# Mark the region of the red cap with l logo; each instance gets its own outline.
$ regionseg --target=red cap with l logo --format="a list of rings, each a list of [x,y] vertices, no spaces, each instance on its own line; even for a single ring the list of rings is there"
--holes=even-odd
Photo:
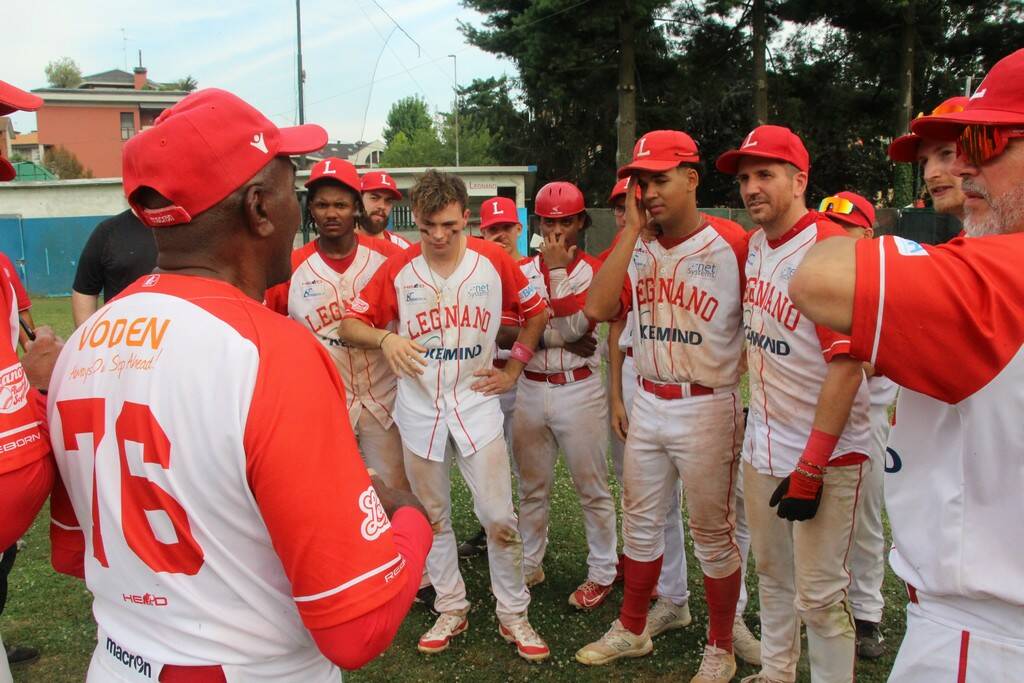
[[[480,228],[484,229],[494,225],[500,224],[519,223],[518,212],[514,200],[504,197],[493,197],[484,201],[481,205],[480,213],[481,221]]]
[[[311,170],[309,179],[304,184],[308,189],[312,184],[322,180],[334,180],[351,189],[359,195],[361,191],[360,179],[354,165],[346,160],[335,157],[328,157],[315,164]]]
[[[152,227],[159,227],[187,223],[241,187],[276,157],[314,152],[327,144],[327,132],[316,124],[279,128],[249,104],[229,92],[211,88],[192,93],[158,116],[154,125],[129,140],[123,148],[123,186],[129,203],[142,222]],[[149,209],[135,201],[135,191],[145,187],[150,188],[171,202],[167,207]]]
[[[43,100],[37,96],[22,90],[4,81],[0,81],[0,117],[18,110],[33,111],[42,106]],[[16,176],[16,171],[8,159],[0,157],[0,181],[6,181],[13,180]]]
[[[634,147],[632,161],[618,170],[618,177],[623,178],[640,171],[661,172],[674,168],[683,163],[695,163],[700,161],[697,145],[691,137],[684,132],[671,130],[655,130],[647,133],[639,139]]]
[[[805,173],[809,170],[809,155],[801,139],[787,127],[771,125],[763,125],[754,129],[744,140],[738,149],[725,152],[716,161],[716,168],[721,172],[734,175],[738,172],[738,165],[741,158],[747,156],[779,161],[789,163]]]
[[[361,183],[361,192],[378,191],[383,191],[388,193],[398,200],[402,200],[402,195],[393,178],[387,173],[383,171],[368,171],[362,176]]]

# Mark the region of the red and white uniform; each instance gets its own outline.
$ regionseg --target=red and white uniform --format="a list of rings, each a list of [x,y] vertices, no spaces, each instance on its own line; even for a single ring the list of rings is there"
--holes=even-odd
[[[442,462],[449,433],[463,455],[469,455],[501,434],[502,419],[497,399],[469,389],[477,379],[473,372],[492,365],[497,333],[504,310],[520,311],[525,318],[544,312],[544,302],[500,246],[470,236],[462,262],[448,278],[440,278],[431,272],[417,244],[387,261],[348,308],[346,314],[382,329],[398,320],[397,332],[425,346],[428,364],[420,377],[399,379],[395,416],[406,446],[418,456]]]
[[[502,429],[503,418],[497,396],[486,396],[470,388],[478,380],[475,371],[493,366],[498,331],[503,315],[526,319],[546,312],[544,301],[500,245],[468,236],[462,260],[446,279],[431,271],[418,244],[387,260],[345,312],[381,330],[397,321],[397,332],[425,346],[428,364],[417,378],[399,377],[395,416],[402,438],[406,471],[412,491],[422,501],[436,534],[427,562],[428,574],[437,594],[434,607],[440,612],[461,612],[469,609],[465,585],[458,567],[457,547],[451,524],[450,477],[446,446],[450,437],[457,447],[452,454],[473,497],[474,508],[488,536],[488,563],[498,619],[505,624],[524,618],[530,599],[523,577],[522,551],[512,499],[509,459]]]
[[[412,244],[410,241],[399,235],[389,230],[383,230],[382,236],[391,244],[401,248],[402,249],[408,249]]]
[[[741,404],[737,388],[742,342],[741,293],[745,232],[734,223],[711,224],[703,215],[701,228],[679,242],[637,240],[620,300],[622,314],[633,313],[632,344],[640,384],[631,409],[624,468],[624,551],[632,560],[653,561],[664,553],[666,513],[679,478],[684,486],[696,554],[706,575],[715,579],[729,577],[740,568],[734,536],[735,512],[733,502],[737,452],[741,430]],[[680,596],[667,596],[680,603]]]
[[[616,574],[616,519],[614,502],[608,488],[607,442],[593,437],[603,432],[607,421],[607,397],[600,375],[600,357],[596,354],[586,359],[559,347],[538,349],[520,377],[512,423],[513,451],[518,467],[520,487],[519,529],[523,539],[525,572],[529,574],[541,566],[546,552],[550,502],[558,451],[562,451],[580,500],[588,546],[588,579],[600,585],[612,585]],[[520,266],[529,283],[544,299],[551,311],[546,330],[546,337],[556,336],[561,343],[576,341],[593,330],[594,324],[582,313],[586,295],[601,261],[581,251],[565,268],[550,271],[539,255],[521,262]]]
[[[28,294],[13,264],[8,256],[0,251],[0,266],[15,291],[17,311],[22,312],[30,309],[32,304]]]
[[[65,345],[54,372],[49,395],[49,421],[56,460],[86,540],[85,574],[100,635],[88,680],[156,680],[164,664],[192,666],[222,665],[227,681],[337,681],[340,671],[317,650],[307,629],[325,629],[363,615],[393,598],[405,582],[405,562],[393,542],[389,523],[358,455],[341,398],[343,389],[330,357],[304,329],[256,303],[227,282],[163,274],[143,277],[77,329]]]
[[[267,303],[271,308],[289,316],[312,331],[332,357],[343,381],[350,422],[356,434],[365,463],[379,473],[389,486],[408,490],[401,461],[401,441],[392,416],[396,392],[396,378],[379,350],[365,350],[347,347],[338,336],[338,327],[343,317],[345,304],[358,294],[387,258],[402,251],[386,241],[357,235],[356,247],[349,256],[339,261],[320,252],[318,239],[292,253],[292,276],[289,283],[267,292]]]
[[[850,343],[847,337],[815,324],[800,313],[788,297],[789,282],[809,248],[826,237],[847,235],[841,228],[821,218],[817,212],[810,211],[778,241],[769,241],[763,230],[756,230],[750,237],[746,267],[746,284],[744,298],[744,324],[746,328],[751,398],[743,457],[759,472],[782,478],[793,470],[810,434],[821,387],[827,373],[827,364],[836,355],[849,353]],[[832,459],[853,453],[867,454],[869,441],[869,392],[865,381],[859,389],[845,429],[833,454]]]
[[[860,383],[845,427],[826,470],[820,505],[814,518],[796,523],[780,518],[768,502],[783,478],[792,472],[808,440],[830,360],[841,354],[849,354],[850,339],[814,324],[794,307],[788,295],[789,282],[809,249],[823,238],[850,239],[843,229],[810,210],[781,238],[769,241],[762,229],[749,236],[743,311],[751,395],[743,456],[743,487],[745,508],[758,572],[762,634],[762,673],[773,680],[794,681],[800,653],[800,622],[806,623],[809,649],[815,680],[852,681],[855,657],[855,632],[846,597],[851,578],[845,560],[851,545],[860,490],[870,447],[867,382]]]
[[[1024,283],[1018,263],[1024,255],[1024,234],[955,239],[935,248],[895,237],[859,242],[852,336],[854,353],[902,386],[887,450],[885,498],[894,536],[890,562],[897,574],[912,587],[907,632],[892,674],[901,681],[950,680],[1014,680],[1024,668],[1024,598],[1020,554],[1024,541],[1024,473],[1019,448],[1024,441],[1024,393],[1024,308],[1019,294]]]

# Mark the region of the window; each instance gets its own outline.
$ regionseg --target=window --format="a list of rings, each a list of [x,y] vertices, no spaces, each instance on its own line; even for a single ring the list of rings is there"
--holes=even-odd
[[[130,112],[120,112],[120,120],[121,140],[129,140],[135,133],[135,124],[134,113]]]

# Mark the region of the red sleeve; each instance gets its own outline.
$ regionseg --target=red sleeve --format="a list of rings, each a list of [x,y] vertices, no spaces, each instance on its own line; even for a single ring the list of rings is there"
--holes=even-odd
[[[356,296],[346,303],[344,317],[349,318],[356,318],[378,329],[384,329],[393,321],[398,319],[399,314],[395,281],[404,259],[405,251],[397,255],[389,258],[376,272],[367,284]]]
[[[296,607],[308,629],[325,629],[367,613],[393,598],[409,580],[415,581],[393,541],[391,528],[359,454],[343,399],[343,386],[330,356],[312,336],[294,325],[294,329],[265,331],[260,340],[260,367],[244,437],[248,480],[273,544],[291,584]]]
[[[853,355],[876,366],[878,370],[898,384],[948,403],[957,403],[989,383],[1020,351],[1024,338],[1024,304],[1019,293],[1024,290],[1024,272],[1019,268],[1024,259],[1024,233],[954,240],[941,246],[924,246],[902,238],[888,236],[873,240],[859,240],[856,247],[856,282],[851,339]]]
[[[335,664],[347,670],[357,670],[386,650],[391,643],[410,607],[419,585],[417,581],[405,581],[403,589],[387,602],[382,604],[374,610],[354,619],[327,629],[315,629],[311,633],[320,651]],[[400,553],[407,563],[407,570],[412,577],[421,575],[426,556],[432,544],[433,530],[426,518],[413,508],[399,508],[392,518],[393,537]]]
[[[7,255],[0,252],[0,263],[11,284],[14,289],[15,293],[18,311],[24,311],[31,308],[31,301],[14,265]]]
[[[265,305],[272,310],[283,315],[288,315],[288,298],[290,282],[284,282],[274,286],[265,291]]]
[[[628,270],[624,279],[619,301],[620,307],[619,314],[614,320],[623,320],[633,308],[633,284],[631,276]]]
[[[19,360],[6,335],[0,337],[0,473],[9,472],[48,455],[51,447],[39,429],[40,417],[36,412],[38,393],[31,389],[26,375]],[[7,300],[10,289],[0,282],[0,320],[6,319],[6,313],[13,302]]]
[[[61,477],[55,477],[50,499],[50,515],[51,564],[57,572],[84,579],[84,567],[85,539]]]
[[[31,462],[19,468],[0,473],[0,547],[5,549],[17,541],[28,529],[48,496],[53,485],[56,468],[52,457],[45,457]]]

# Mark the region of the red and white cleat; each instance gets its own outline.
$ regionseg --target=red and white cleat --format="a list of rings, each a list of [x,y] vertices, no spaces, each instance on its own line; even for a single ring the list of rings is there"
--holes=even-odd
[[[509,625],[499,624],[499,632],[503,639],[516,645],[518,655],[529,661],[540,661],[550,657],[550,651],[547,645],[525,618]]]
[[[571,595],[568,600],[569,604],[581,610],[591,610],[601,605],[612,591],[613,585],[602,586],[591,580],[587,580],[576,589]]]
[[[441,613],[435,623],[420,639],[418,643],[418,651],[425,653],[438,653],[448,648],[451,639],[468,629],[468,617],[464,614],[453,612]]]

